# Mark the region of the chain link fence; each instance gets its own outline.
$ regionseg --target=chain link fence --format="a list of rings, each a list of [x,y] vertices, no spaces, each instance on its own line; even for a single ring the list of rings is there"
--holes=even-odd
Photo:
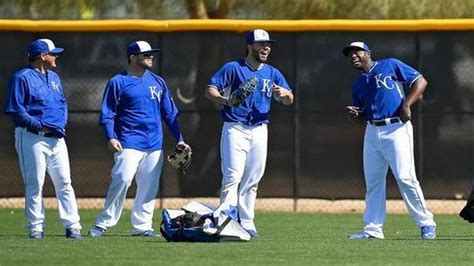
[[[266,173],[259,186],[258,198],[313,199],[339,200],[348,199],[363,199],[365,191],[362,168],[362,132],[347,121],[344,115],[344,107],[351,102],[350,87],[357,74],[342,55],[341,49],[351,41],[362,40],[370,45],[374,58],[396,57],[420,70],[429,82],[423,101],[414,107],[415,149],[418,176],[427,199],[462,199],[469,193],[474,143],[474,32],[470,31],[446,32],[271,32],[272,38],[276,40],[269,62],[280,69],[295,92],[295,104],[289,107],[274,104],[272,108]],[[72,32],[46,33],[0,32],[0,37],[5,54],[0,59],[0,82],[3,86],[0,101],[4,107],[8,80],[13,73],[27,64],[26,49],[29,43],[36,38],[50,38],[66,51],[59,58],[57,71],[61,76],[69,104],[69,119],[66,138],[70,156],[73,184],[78,198],[104,198],[107,190],[113,161],[98,121],[99,111],[103,90],[108,80],[127,66],[125,50],[129,43],[136,40],[145,40],[162,50],[155,59],[155,72],[164,77],[182,114],[179,122],[186,140],[194,147],[193,163],[185,176],[179,175],[165,162],[158,198],[218,197],[221,179],[219,145],[222,122],[216,106],[204,98],[204,93],[209,77],[225,62],[243,57],[246,48],[243,32],[179,32],[157,33],[135,32]],[[0,120],[0,198],[23,197],[24,191],[14,147],[13,126],[8,116],[1,114]],[[395,180],[388,174],[387,198],[401,199]],[[44,196],[54,196],[53,186],[47,178],[44,191]],[[165,150],[171,150],[174,142],[165,128]],[[127,195],[133,198],[135,190],[134,184]]]

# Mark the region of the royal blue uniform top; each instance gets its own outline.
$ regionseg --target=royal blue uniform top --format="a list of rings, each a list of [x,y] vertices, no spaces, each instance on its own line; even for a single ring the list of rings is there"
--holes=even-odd
[[[377,120],[394,117],[398,117],[399,110],[405,97],[404,92],[404,85],[411,87],[414,82],[422,76],[418,71],[407,65],[399,60],[392,58],[376,61],[369,71],[361,75],[352,86],[352,104],[358,107],[362,110],[362,114],[365,120]]]
[[[248,125],[258,125],[269,122],[269,114],[273,90],[273,83],[291,91],[285,79],[279,70],[267,64],[262,64],[257,70],[253,70],[244,60],[238,60],[229,62],[220,68],[210,79],[209,85],[215,87],[222,93],[227,96],[239,87],[240,84],[253,77],[257,77],[259,81],[255,91],[245,100],[241,106],[237,107],[232,107],[224,105],[221,110],[222,119],[226,122],[239,122]]]
[[[128,148],[145,151],[158,150],[163,148],[163,136],[161,119],[163,119],[178,142],[182,139],[177,120],[179,112],[173,100],[165,81],[160,77],[150,71],[146,70],[142,77],[129,76],[125,71],[113,77],[106,86],[104,93],[99,123],[103,126],[107,139],[116,139],[120,141],[123,148]]]
[[[8,89],[9,93],[7,99],[5,113],[12,115],[13,120],[15,127],[22,127],[38,131],[45,127],[59,137],[64,137],[68,117],[67,108],[67,101],[64,95],[63,87],[59,77],[55,72],[48,70],[43,74],[36,70],[30,66],[15,73],[13,77],[9,80]]]

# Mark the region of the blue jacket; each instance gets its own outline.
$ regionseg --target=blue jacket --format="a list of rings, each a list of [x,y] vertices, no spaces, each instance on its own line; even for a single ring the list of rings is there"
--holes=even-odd
[[[164,80],[160,77],[150,71],[146,70],[142,77],[130,76],[125,72],[115,75],[108,83],[104,92],[99,122],[104,128],[105,134],[108,140],[112,139],[116,139],[120,141],[123,148],[130,148],[144,151],[159,150],[163,148],[163,136],[161,119],[163,119],[178,142],[182,139],[177,120],[179,112],[173,100],[169,90]]]

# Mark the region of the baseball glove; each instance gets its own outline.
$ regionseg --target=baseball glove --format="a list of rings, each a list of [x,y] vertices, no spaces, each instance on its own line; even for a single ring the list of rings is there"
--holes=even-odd
[[[459,216],[470,223],[474,223],[474,190],[473,188],[465,206],[461,211],[459,214]]]
[[[176,146],[174,150],[168,155],[167,159],[170,164],[180,172],[180,173],[185,174],[185,170],[190,166],[192,157],[192,151],[190,147],[184,148],[180,146]]]
[[[196,213],[192,212],[188,212],[173,219],[171,219],[171,227],[174,228],[190,228],[194,227],[201,226],[203,225],[205,221],[205,217]]]
[[[233,107],[237,107],[241,105],[245,100],[248,97],[254,92],[258,84],[258,79],[257,77],[253,77],[240,84],[239,86],[236,90],[231,93],[228,99],[228,103]]]

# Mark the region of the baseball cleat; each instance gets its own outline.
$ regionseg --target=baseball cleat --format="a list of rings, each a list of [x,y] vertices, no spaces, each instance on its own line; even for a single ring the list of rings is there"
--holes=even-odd
[[[137,233],[133,233],[132,236],[137,237],[159,237],[159,235],[154,233],[155,232],[151,230],[147,230],[142,232]]]
[[[41,231],[31,231],[29,235],[29,238],[32,239],[42,239],[43,237],[43,232]]]
[[[105,235],[106,229],[102,228],[98,226],[94,226],[93,228],[90,228],[89,232],[89,236],[94,237],[99,237],[103,235],[104,233]]]
[[[247,232],[252,238],[259,237],[259,235],[257,231],[253,230],[246,230]]]
[[[425,240],[431,240],[436,238],[436,227],[434,226],[425,226],[421,227],[421,238]]]
[[[81,233],[80,229],[71,228],[67,228],[65,232],[66,239],[67,238],[72,239],[82,239],[81,234]]]
[[[370,234],[364,231],[361,232],[352,234],[348,234],[347,237],[347,238],[352,239],[357,239],[355,240],[362,239],[384,239],[383,233],[382,235],[378,235]]]

